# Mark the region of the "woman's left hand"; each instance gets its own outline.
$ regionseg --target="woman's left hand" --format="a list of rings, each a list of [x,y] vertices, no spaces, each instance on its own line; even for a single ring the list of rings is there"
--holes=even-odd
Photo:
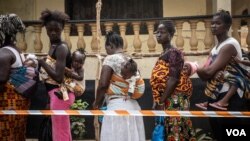
[[[155,110],[164,110],[165,108],[165,104],[164,103],[162,104],[154,103],[153,108]]]
[[[93,105],[91,106],[93,106],[93,110],[98,110],[99,108],[98,104],[94,101]]]
[[[37,59],[39,65],[42,65],[44,62],[45,64],[46,58],[47,57],[44,57]]]

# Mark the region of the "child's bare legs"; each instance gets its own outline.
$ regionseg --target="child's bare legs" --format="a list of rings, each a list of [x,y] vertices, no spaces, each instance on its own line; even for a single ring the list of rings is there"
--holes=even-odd
[[[225,96],[220,100],[216,102],[208,104],[211,105],[209,106],[222,110],[227,110],[228,103],[230,98],[235,94],[238,88],[234,85],[231,85],[230,89],[229,90]]]

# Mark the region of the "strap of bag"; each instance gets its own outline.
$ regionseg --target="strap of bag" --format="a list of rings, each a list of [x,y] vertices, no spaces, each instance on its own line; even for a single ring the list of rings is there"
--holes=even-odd
[[[6,47],[2,47],[7,49],[14,53],[14,55],[17,57],[16,54],[17,53],[20,59],[23,67],[24,63],[23,65],[23,60],[20,53],[18,53],[20,52],[16,50],[16,49],[9,46],[4,46]],[[17,52],[15,53],[13,52]]]
[[[156,123],[159,124],[165,125],[164,124],[164,119],[166,119],[162,116],[157,116],[155,119]]]

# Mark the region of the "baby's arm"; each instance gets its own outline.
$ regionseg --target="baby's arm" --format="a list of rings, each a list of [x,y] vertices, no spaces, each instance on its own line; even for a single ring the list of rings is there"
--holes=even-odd
[[[82,69],[76,70],[76,73],[72,72],[70,69],[66,69],[65,73],[66,73],[67,76],[78,81],[82,81],[84,76],[83,77],[84,71],[83,67]]]
[[[242,60],[237,57],[235,57],[235,61],[244,65],[249,66],[250,66],[250,60]]]
[[[247,66],[250,66],[250,61],[248,60],[241,60],[241,63]]]

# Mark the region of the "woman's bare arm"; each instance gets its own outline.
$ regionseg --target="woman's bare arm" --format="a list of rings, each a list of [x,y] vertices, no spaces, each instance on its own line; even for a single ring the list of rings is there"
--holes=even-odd
[[[62,82],[64,78],[64,74],[66,63],[66,59],[68,51],[68,48],[66,44],[62,44],[58,46],[56,52],[56,56],[57,60],[56,61],[55,70],[52,68],[42,59],[39,60],[39,64],[41,64],[41,65],[45,70],[51,78],[59,83],[63,83]]]
[[[100,107],[104,98],[104,96],[109,86],[112,74],[113,74],[113,69],[110,67],[106,65],[105,64],[102,68],[101,74],[98,87],[97,89],[97,93],[95,101],[93,105],[93,108],[96,109]]]
[[[222,48],[218,54],[217,58],[215,60],[211,65],[207,67],[199,68],[197,71],[198,76],[203,80],[207,80],[212,78],[215,74],[217,72],[223,69],[228,63],[232,58],[232,57],[237,55],[237,52],[234,46],[230,44],[227,44]]]
[[[0,55],[0,65],[1,63],[0,72],[0,92],[4,92],[5,90],[4,86],[5,86],[6,83],[9,79],[10,71],[13,57],[12,59],[12,57],[10,51],[2,49],[1,48]]]

